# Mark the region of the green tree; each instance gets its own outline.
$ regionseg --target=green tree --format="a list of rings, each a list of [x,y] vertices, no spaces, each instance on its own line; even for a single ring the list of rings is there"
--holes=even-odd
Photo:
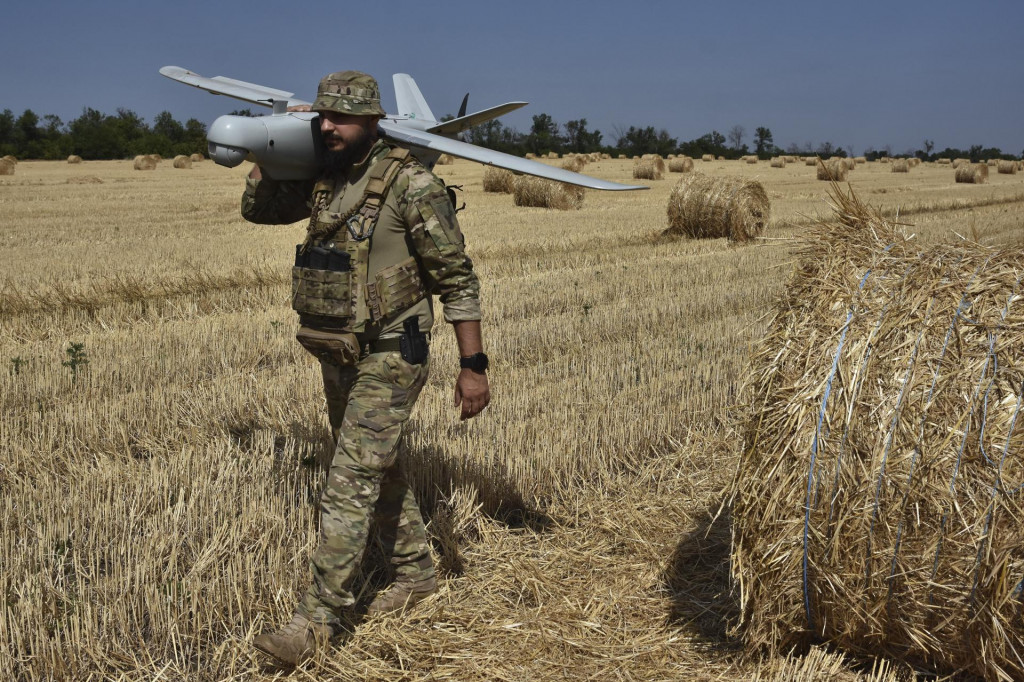
[[[675,151],[678,146],[677,140],[671,137],[665,129],[657,130],[652,126],[641,128],[631,126],[618,139],[616,146],[619,150],[628,155],[635,156],[646,154],[655,154],[666,155]]]
[[[538,154],[561,150],[563,141],[559,134],[559,125],[545,112],[532,117],[531,129],[526,139],[526,145],[530,152]]]
[[[578,153],[588,153],[600,150],[602,134],[598,131],[587,131],[587,118],[582,118],[577,120],[571,120],[564,125],[566,133],[565,138],[567,151]]]
[[[755,129],[755,148],[756,154],[760,157],[770,154],[774,149],[774,145],[773,136],[769,128],[761,126]]]

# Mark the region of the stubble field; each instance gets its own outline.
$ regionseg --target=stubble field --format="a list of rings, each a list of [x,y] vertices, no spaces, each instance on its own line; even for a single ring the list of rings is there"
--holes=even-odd
[[[461,423],[451,400],[458,358],[449,327],[436,323],[429,382],[408,426],[401,454],[430,520],[443,580],[440,592],[404,618],[371,618],[290,676],[295,679],[465,680],[602,679],[889,679],[895,667],[872,670],[820,650],[798,659],[746,660],[727,632],[736,604],[728,589],[728,524],[716,515],[737,462],[730,422],[739,410],[749,348],[762,336],[807,225],[830,209],[813,167],[697,161],[696,171],[760,179],[773,203],[767,238],[747,245],[664,238],[666,199],[679,174],[668,174],[645,192],[587,194],[581,211],[516,208],[510,196],[482,192],[482,166],[460,160],[436,169],[451,184],[462,185],[468,209],[458,215],[483,286],[485,346],[491,358],[492,405],[477,419]],[[255,633],[286,621],[308,578],[307,561],[316,541],[317,504],[330,445],[318,368],[293,339],[296,323],[288,302],[290,258],[304,226],[254,226],[237,215],[246,168],[227,170],[207,161],[181,171],[165,161],[153,172],[132,171],[131,162],[20,162],[15,175],[0,178],[0,666],[1,679],[250,680],[285,675],[250,648]],[[852,170],[848,181],[863,200],[903,216],[923,245],[974,233],[990,245],[1024,242],[1024,175],[991,175],[986,185],[956,185],[949,166],[923,165],[898,175],[887,164],[869,163]],[[584,173],[631,183],[632,160],[588,163]]]

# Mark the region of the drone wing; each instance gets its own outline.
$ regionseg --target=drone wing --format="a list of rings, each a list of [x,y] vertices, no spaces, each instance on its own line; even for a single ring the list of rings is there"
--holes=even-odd
[[[275,89],[260,85],[221,76],[209,78],[177,66],[164,66],[159,70],[162,75],[176,81],[205,90],[214,94],[223,95],[261,106],[272,106],[274,101],[287,101],[287,106],[310,104],[310,102],[294,98],[293,93]]]
[[[541,177],[552,180],[599,190],[626,190],[647,189],[646,186],[627,185],[591,177],[531,160],[495,151],[427,132],[399,125],[392,120],[382,120],[379,124],[380,131],[388,138],[410,146],[426,149],[439,154],[444,153],[517,172]]]

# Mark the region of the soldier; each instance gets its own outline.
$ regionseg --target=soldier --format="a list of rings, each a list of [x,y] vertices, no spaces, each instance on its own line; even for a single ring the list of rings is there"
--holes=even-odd
[[[306,240],[297,247],[291,300],[301,320],[297,340],[320,361],[329,416],[336,447],[322,499],[320,542],[311,560],[312,582],[289,624],[277,631],[256,636],[254,646],[284,663],[296,666],[337,633],[346,611],[356,603],[354,580],[369,543],[375,540],[389,557],[395,581],[368,606],[368,614],[402,611],[436,591],[436,582],[422,517],[396,454],[402,429],[425,382],[429,368],[428,335],[433,323],[432,294],[439,294],[445,320],[452,323],[462,359],[454,396],[464,420],[486,408],[490,398],[480,328],[479,283],[464,249],[464,241],[444,184],[401,147],[378,138],[377,123],[383,115],[377,82],[367,74],[347,70],[322,78],[311,110],[318,112],[326,154],[324,174],[316,181],[276,181],[256,166],[247,178],[241,213],[250,222],[276,225],[309,218]]]

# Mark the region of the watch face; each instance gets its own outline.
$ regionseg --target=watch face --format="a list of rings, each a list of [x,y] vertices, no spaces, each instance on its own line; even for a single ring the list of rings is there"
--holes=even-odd
[[[477,372],[482,372],[486,371],[489,365],[488,357],[482,352],[480,352],[468,357],[460,358],[460,367],[470,369]]]

